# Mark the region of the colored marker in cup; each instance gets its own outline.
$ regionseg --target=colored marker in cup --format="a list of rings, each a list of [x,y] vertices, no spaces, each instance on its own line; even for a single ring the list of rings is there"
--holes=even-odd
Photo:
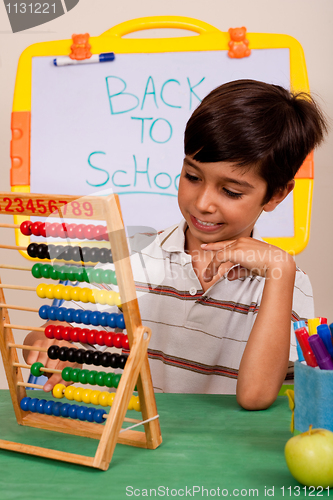
[[[322,340],[317,333],[313,335],[309,336],[308,342],[315,356],[319,367],[324,370],[333,370],[333,362]]]
[[[316,367],[318,364],[315,356],[309,344],[309,335],[305,327],[295,330],[295,334],[302,350],[305,360],[308,366]]]

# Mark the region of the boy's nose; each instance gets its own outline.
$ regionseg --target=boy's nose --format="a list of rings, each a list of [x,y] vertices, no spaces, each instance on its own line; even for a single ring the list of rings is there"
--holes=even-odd
[[[213,190],[207,187],[206,188],[201,190],[198,196],[196,201],[196,205],[197,209],[203,213],[206,212],[212,213],[216,211],[215,196]]]

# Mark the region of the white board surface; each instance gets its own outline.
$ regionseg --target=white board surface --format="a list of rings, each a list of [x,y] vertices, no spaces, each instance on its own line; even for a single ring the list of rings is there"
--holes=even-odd
[[[278,84],[289,89],[290,83],[289,49],[252,50],[251,56],[240,60],[230,59],[224,51],[164,53],[154,54],[118,54],[113,62],[61,67],[53,66],[53,57],[33,57],[32,82],[31,154],[31,191],[59,194],[85,195],[106,190],[119,194],[126,225],[151,227],[158,230],[178,222],[181,217],[177,203],[178,181],[183,159],[183,138],[186,122],[205,95],[225,82],[242,78],[249,78]],[[260,218],[258,226],[262,236],[294,236],[293,199],[291,194],[276,210]]]

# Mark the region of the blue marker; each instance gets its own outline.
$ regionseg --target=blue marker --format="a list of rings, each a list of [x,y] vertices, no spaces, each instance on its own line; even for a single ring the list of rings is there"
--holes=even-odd
[[[305,360],[302,350],[296,337],[296,345],[298,357],[298,359],[300,362]],[[303,327],[306,328],[306,326],[305,321],[299,321],[293,323],[294,331],[295,331]]]
[[[331,332],[329,327],[327,324],[317,325],[317,332],[319,336],[322,340],[331,358],[333,358],[333,346],[331,336]]]
[[[92,55],[91,57],[86,59],[80,60],[71,59],[69,56],[62,56],[58,57],[53,60],[53,64],[56,66],[62,66],[71,65],[84,64],[97,63],[113,61],[115,58],[115,54],[112,52],[108,53],[104,53]]]

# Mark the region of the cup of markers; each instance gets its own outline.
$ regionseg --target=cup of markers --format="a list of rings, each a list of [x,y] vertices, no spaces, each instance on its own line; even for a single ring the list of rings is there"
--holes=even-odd
[[[297,348],[299,360],[295,362],[294,385],[294,435],[307,431],[311,425],[315,428],[322,428],[333,431],[333,323],[329,326],[326,318],[315,318],[308,320],[308,327],[304,321],[296,322],[294,324],[295,335],[297,340]]]

